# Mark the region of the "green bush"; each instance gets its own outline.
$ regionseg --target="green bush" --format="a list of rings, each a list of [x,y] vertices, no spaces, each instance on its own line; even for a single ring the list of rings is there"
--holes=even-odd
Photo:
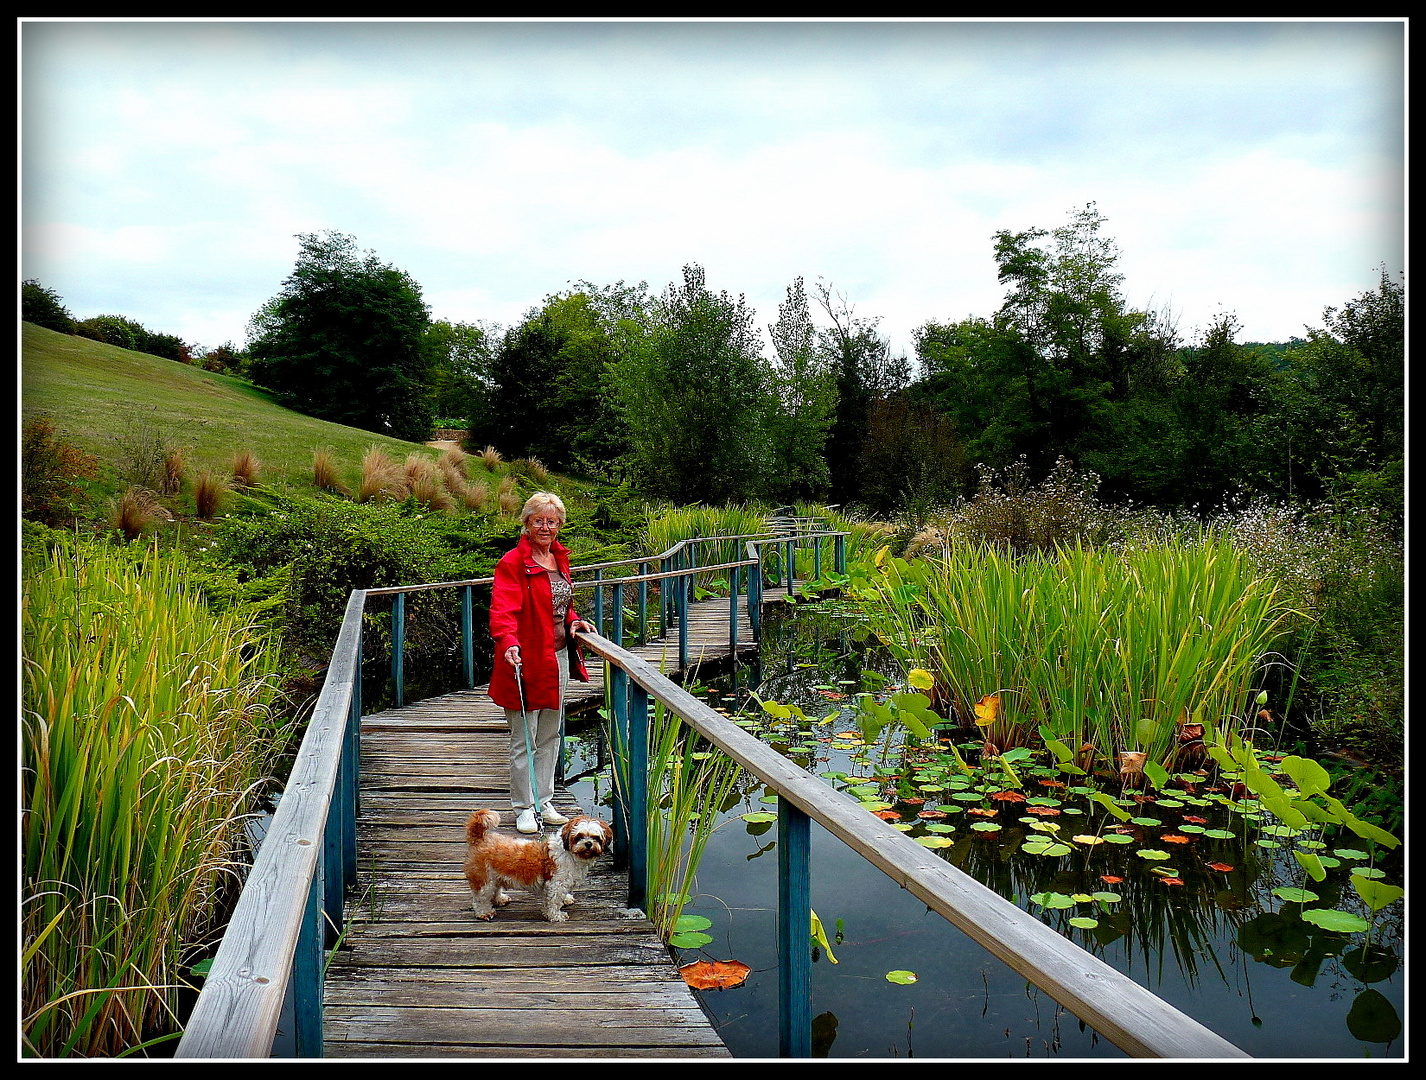
[[[83,482],[94,478],[98,468],[97,460],[73,446],[59,433],[48,415],[40,414],[25,423],[22,430],[22,517],[51,527],[72,524],[81,511],[84,500]]]

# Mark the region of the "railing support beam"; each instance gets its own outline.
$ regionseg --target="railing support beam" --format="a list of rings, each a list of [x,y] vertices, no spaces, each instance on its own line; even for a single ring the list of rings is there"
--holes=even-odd
[[[812,979],[811,974],[810,839],[810,817],[786,798],[778,797],[778,879],[779,901],[778,942],[779,1052],[782,1057],[810,1057]]]

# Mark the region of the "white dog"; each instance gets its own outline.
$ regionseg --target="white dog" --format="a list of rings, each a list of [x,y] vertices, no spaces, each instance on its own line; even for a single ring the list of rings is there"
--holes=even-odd
[[[542,894],[545,919],[552,922],[566,921],[568,916],[563,907],[573,902],[573,891],[584,879],[592,862],[608,849],[614,837],[609,823],[585,816],[574,817],[554,836],[526,839],[495,832],[501,818],[496,810],[475,810],[465,825],[468,850],[463,869],[473,894],[472,907],[478,919],[492,920],[495,907],[509,903],[505,888],[523,888]]]

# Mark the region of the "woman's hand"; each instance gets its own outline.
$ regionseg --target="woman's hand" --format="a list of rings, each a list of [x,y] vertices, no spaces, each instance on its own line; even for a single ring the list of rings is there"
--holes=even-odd
[[[571,624],[570,628],[573,632],[585,634],[594,633],[598,632],[596,627],[590,622],[580,619]]]
[[[513,667],[519,668],[521,665],[521,659],[520,650],[518,645],[512,645],[504,652],[504,660]]]

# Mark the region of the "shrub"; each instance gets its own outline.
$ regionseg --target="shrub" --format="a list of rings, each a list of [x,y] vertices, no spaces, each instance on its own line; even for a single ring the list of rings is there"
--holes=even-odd
[[[47,414],[41,414],[26,422],[22,429],[22,514],[24,518],[54,527],[69,525],[76,519],[83,497],[83,483],[97,475],[98,460],[79,450],[62,437]]]
[[[452,580],[456,571],[450,548],[418,518],[410,517],[399,503],[376,503],[365,506],[327,497],[283,499],[273,513],[255,519],[230,519],[217,537],[212,557],[227,564],[240,584],[288,566],[291,576],[284,617],[286,644],[315,660],[323,660],[335,640],[351,589]],[[412,617],[411,628],[413,647],[419,647],[422,634],[445,633],[451,629],[443,623],[419,627],[420,619]],[[412,603],[413,612],[440,602],[421,598]]]
[[[28,279],[22,282],[22,320],[63,334],[74,334],[76,329],[74,319],[56,292],[41,285],[37,280]]]
[[[182,453],[160,429],[152,415],[155,411],[134,406],[126,419],[122,432],[111,436],[117,447],[117,468],[121,475],[134,485],[154,491],[168,491],[176,458],[181,472]]]
[[[479,455],[481,458],[485,468],[490,471],[494,471],[503,460],[498,450],[493,446],[487,445]]]

